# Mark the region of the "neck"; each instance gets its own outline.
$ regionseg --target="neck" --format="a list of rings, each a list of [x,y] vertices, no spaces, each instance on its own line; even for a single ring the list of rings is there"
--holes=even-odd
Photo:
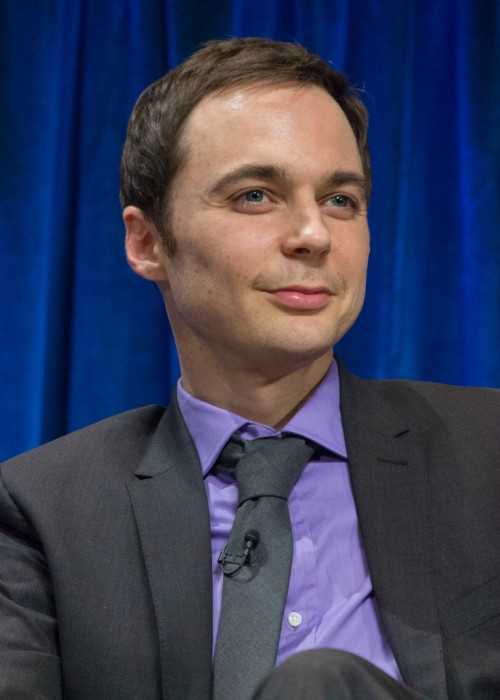
[[[182,385],[192,395],[204,401],[221,407],[249,419],[278,429],[284,426],[302,405],[326,374],[333,358],[333,350],[308,363],[298,366],[286,372],[281,368],[273,371],[267,362],[265,372],[239,366],[231,367],[229,363],[219,361],[210,366],[205,363],[192,362],[186,357],[180,357],[182,373]]]

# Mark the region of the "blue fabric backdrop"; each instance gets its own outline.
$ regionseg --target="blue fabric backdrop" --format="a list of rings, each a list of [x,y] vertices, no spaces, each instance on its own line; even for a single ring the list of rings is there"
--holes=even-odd
[[[301,42],[344,71],[363,89],[371,117],[371,143],[374,165],[374,195],[370,215],[373,240],[367,305],[356,327],[339,346],[339,353],[354,370],[368,377],[392,376],[500,386],[500,234],[500,4],[495,0],[286,0],[176,0],[71,0],[5,0],[0,5],[1,106],[0,115],[1,182],[0,319],[0,457],[6,457],[98,419],[141,404],[166,401],[178,375],[176,353],[158,292],[128,271],[123,252],[123,236],[118,197],[119,159],[129,113],[140,90],[208,39],[234,35],[258,35]]]

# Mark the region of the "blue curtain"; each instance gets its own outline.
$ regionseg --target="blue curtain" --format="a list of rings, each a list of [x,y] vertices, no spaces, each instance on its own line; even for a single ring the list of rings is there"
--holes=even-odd
[[[0,457],[6,457],[111,414],[146,403],[166,403],[179,372],[175,349],[158,291],[129,272],[125,260],[118,194],[119,161],[128,116],[139,91],[210,38],[256,35],[301,42],[347,73],[362,90],[371,115],[370,139],[374,166],[374,192],[370,218],[373,242],[367,304],[356,326],[337,349],[352,370],[373,377],[389,376],[500,386],[500,4],[495,0],[223,0],[117,0],[5,0],[0,5],[1,106],[0,115],[1,189],[0,312]]]

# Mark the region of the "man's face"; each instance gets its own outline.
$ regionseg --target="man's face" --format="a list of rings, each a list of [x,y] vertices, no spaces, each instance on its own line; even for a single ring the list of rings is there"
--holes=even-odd
[[[237,89],[203,99],[188,117],[181,142],[187,149],[187,160],[176,177],[171,192],[171,229],[177,241],[177,254],[172,258],[161,256],[166,280],[160,284],[180,354],[212,351],[223,362],[267,373],[302,367],[330,352],[333,344],[343,336],[359,314],[364,298],[369,242],[363,172],[355,137],[342,110],[324,90],[314,86],[261,86]],[[276,294],[276,290],[292,286],[329,289],[329,295]]]

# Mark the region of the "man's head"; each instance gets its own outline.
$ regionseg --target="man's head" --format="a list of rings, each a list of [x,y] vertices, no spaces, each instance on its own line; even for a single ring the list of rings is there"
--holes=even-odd
[[[186,145],[181,142],[186,120],[196,106],[203,98],[231,89],[263,84],[276,87],[286,85],[316,85],[327,91],[345,113],[357,141],[369,195],[371,187],[370,159],[367,140],[368,118],[365,107],[346,78],[318,56],[310,53],[301,45],[258,38],[238,38],[209,42],[184,62],[147,87],[137,100],[130,119],[122,158],[120,198],[122,206],[135,205],[145,213],[164,237],[169,255],[175,253],[176,244],[170,221],[170,195],[172,182],[188,156]]]
[[[263,382],[314,365],[326,369],[333,345],[352,326],[363,304],[369,247],[367,208],[370,182],[365,110],[343,77],[301,47],[258,39],[214,42],[142,94],[132,116],[123,159],[122,199],[127,233],[126,246],[129,263],[138,274],[159,284],[178,348],[183,375],[226,376],[230,373],[260,375]],[[306,294],[282,289],[300,286]],[[324,295],[308,293],[322,287]]]

